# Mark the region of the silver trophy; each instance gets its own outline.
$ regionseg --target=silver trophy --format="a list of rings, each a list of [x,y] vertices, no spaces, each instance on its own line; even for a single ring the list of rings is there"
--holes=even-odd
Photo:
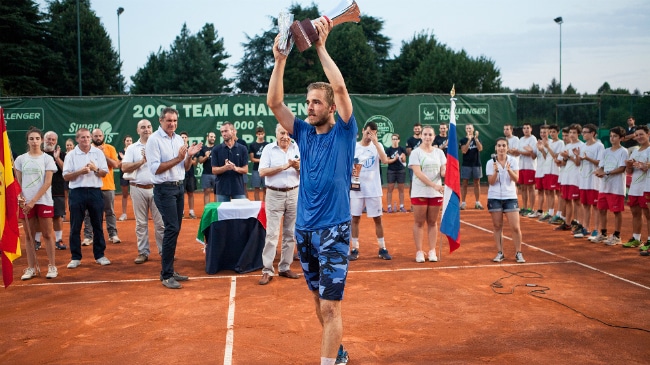
[[[302,52],[311,47],[314,42],[318,41],[319,37],[317,30],[315,29],[313,21],[306,19],[301,21],[295,21],[290,25],[289,30],[291,39],[296,45],[299,51]],[[342,0],[335,8],[323,15],[327,19],[332,20],[334,26],[347,22],[353,22],[358,23],[360,20],[360,10],[355,0]],[[279,43],[283,45],[289,44],[288,43]],[[291,50],[289,49],[286,54]]]

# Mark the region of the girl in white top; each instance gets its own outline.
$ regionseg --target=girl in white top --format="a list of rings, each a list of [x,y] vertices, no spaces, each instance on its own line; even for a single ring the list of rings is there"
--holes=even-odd
[[[422,246],[425,222],[427,224],[429,248],[428,258],[429,262],[437,262],[436,248],[438,225],[438,217],[443,198],[444,188],[441,181],[446,172],[446,158],[442,150],[432,147],[435,134],[432,126],[425,126],[422,131],[422,141],[419,147],[411,152],[409,160],[409,167],[413,172],[414,178],[412,183],[411,202],[414,213],[414,223],[413,232],[416,249],[416,262],[425,262]]]
[[[40,271],[35,253],[35,244],[33,238],[37,230],[42,232],[41,238],[45,244],[49,262],[46,278],[55,278],[58,274],[55,264],[55,243],[53,233],[53,201],[51,193],[51,187],[52,177],[57,168],[53,158],[41,150],[43,140],[42,132],[34,127],[27,132],[28,152],[20,156],[15,160],[16,178],[22,189],[20,200],[22,209],[19,213],[19,217],[23,222],[23,227],[30,227],[30,232],[26,236],[26,245],[28,265],[21,279],[28,280],[37,275]]]
[[[507,155],[508,147],[508,143],[505,138],[501,137],[496,140],[496,158],[489,160],[486,165],[486,173],[489,185],[488,192],[488,209],[492,218],[495,243],[498,251],[497,256],[492,260],[499,263],[505,259],[503,252],[503,237],[502,233],[503,225],[503,216],[506,216],[513,232],[512,235],[516,251],[515,258],[518,263],[525,263],[521,249],[521,242],[522,238],[520,226],[516,184],[519,178],[519,167],[517,161],[512,157]]]

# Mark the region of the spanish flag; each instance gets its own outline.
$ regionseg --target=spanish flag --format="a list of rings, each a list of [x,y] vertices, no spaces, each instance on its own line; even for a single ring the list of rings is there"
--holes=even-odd
[[[13,261],[21,256],[18,222],[18,197],[20,190],[18,183],[14,178],[11,152],[4,117],[4,110],[0,107],[0,133],[3,137],[0,141],[0,251],[2,267],[2,275],[5,288],[9,286],[13,281]]]

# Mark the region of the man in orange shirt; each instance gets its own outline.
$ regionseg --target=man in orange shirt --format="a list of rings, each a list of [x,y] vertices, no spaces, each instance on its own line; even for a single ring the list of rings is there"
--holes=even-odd
[[[115,185],[113,169],[121,167],[121,162],[119,161],[116,149],[111,145],[105,143],[105,139],[104,132],[100,129],[94,129],[92,132],[92,144],[97,148],[103,151],[108,165],[108,173],[102,179],[102,186],[101,190],[104,203],[104,212],[109,241],[115,244],[122,242],[117,235],[116,218],[114,210]],[[90,245],[92,242],[92,231],[90,228],[90,219],[87,213],[84,220],[84,234],[85,238],[81,245]]]

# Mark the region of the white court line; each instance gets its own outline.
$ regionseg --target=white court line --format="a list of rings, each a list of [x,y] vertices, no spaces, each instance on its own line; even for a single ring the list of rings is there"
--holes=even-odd
[[[230,291],[229,304],[227,324],[227,329],[224,358],[224,365],[232,365],[232,355],[234,339],[234,320],[235,306],[236,284],[237,279],[234,275],[231,279],[231,287]]]
[[[592,270],[611,277],[622,281],[642,288],[650,291],[650,287],[644,285],[639,283],[619,276],[605,271],[581,262],[576,261],[555,253],[527,243],[522,240],[522,244],[537,250],[556,257],[566,260],[570,263],[574,263],[585,268]],[[494,232],[485,228],[475,225],[465,221],[461,220],[461,222],[474,228],[493,234]],[[509,240],[513,240],[510,237],[504,236],[503,237]]]

